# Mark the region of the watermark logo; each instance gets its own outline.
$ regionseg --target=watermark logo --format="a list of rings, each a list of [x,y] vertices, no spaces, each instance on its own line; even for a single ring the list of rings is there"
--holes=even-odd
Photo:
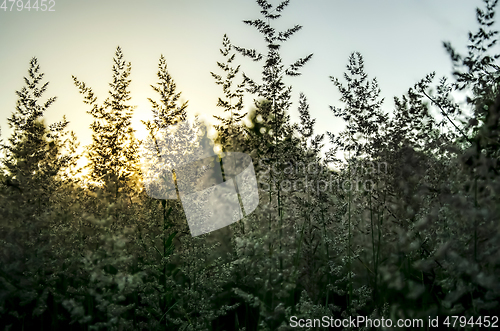
[[[259,174],[259,187],[264,191],[275,191],[278,189],[283,192],[292,192],[312,190],[318,194],[322,192],[352,192],[356,191],[371,192],[375,187],[374,178],[388,173],[388,166],[386,162],[367,162],[364,164],[352,164],[348,171],[349,177],[340,178],[336,173],[316,162],[305,163],[300,161],[279,163],[270,163],[268,159],[259,159],[259,167],[261,170]]]
[[[150,197],[158,199],[180,199],[183,207],[192,236],[196,236],[222,228],[239,220],[255,210],[259,202],[257,182],[251,157],[243,153],[225,153],[222,158],[213,151],[213,142],[207,135],[207,128],[199,121],[193,122],[185,121],[165,129],[160,129],[145,140],[141,152],[141,164],[146,192]]]

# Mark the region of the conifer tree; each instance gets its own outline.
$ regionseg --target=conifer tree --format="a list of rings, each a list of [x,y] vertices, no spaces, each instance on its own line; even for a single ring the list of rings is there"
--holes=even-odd
[[[89,161],[89,176],[95,184],[102,186],[117,199],[120,192],[129,192],[134,189],[139,172],[138,161],[138,143],[134,135],[134,131],[131,125],[131,120],[134,108],[127,102],[131,100],[129,88],[130,83],[131,63],[124,60],[121,48],[117,47],[113,61],[113,78],[110,85],[109,95],[101,106],[97,102],[97,98],[91,88],[73,76],[74,83],[84,97],[84,103],[93,107],[87,112],[93,116],[94,120],[90,127],[92,131],[92,143],[87,149],[87,157]]]

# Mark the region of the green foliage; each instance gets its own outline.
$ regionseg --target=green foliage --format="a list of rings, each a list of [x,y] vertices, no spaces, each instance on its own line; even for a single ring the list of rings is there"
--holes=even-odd
[[[188,103],[187,101],[180,105],[178,104],[181,92],[176,93],[176,85],[173,79],[170,75],[167,69],[166,60],[162,54],[159,60],[157,76],[159,80],[156,85],[151,85],[154,91],[158,93],[160,98],[160,103],[150,98],[148,98],[152,106],[152,110],[154,118],[153,123],[149,121],[144,123],[151,134],[151,130],[153,130],[161,128],[166,128],[169,126],[177,124],[178,122],[186,120],[186,110]]]
[[[271,102],[271,107],[260,107],[257,102],[256,109],[257,115],[261,115],[265,123],[271,127],[273,131],[272,135],[276,141],[281,139],[288,134],[287,128],[289,125],[289,117],[286,113],[290,106],[291,88],[286,86],[283,80],[283,75],[292,76],[296,76],[300,75],[299,69],[303,67],[312,57],[312,53],[303,58],[300,58],[286,68],[282,63],[280,51],[282,44],[302,28],[299,24],[284,31],[277,31],[269,23],[281,17],[281,13],[289,3],[289,1],[284,1],[274,8],[266,1],[256,1],[261,8],[261,13],[264,19],[244,20],[245,24],[255,27],[263,35],[267,48],[267,53],[265,56],[261,54],[255,49],[249,49],[235,46],[234,48],[243,55],[250,58],[255,61],[265,60],[262,73],[262,83],[260,84],[250,77],[245,74],[243,74],[249,92],[259,97]]]
[[[244,82],[239,84],[233,89],[233,81],[238,74],[240,69],[240,64],[235,69],[232,65],[236,55],[235,53],[230,54],[233,47],[228,37],[224,34],[223,41],[223,47],[220,51],[223,57],[226,59],[226,63],[217,62],[218,67],[226,74],[225,79],[221,76],[212,72],[211,73],[215,80],[217,85],[221,85],[224,95],[224,99],[220,98],[218,99],[217,106],[223,108],[224,112],[229,113],[229,117],[226,118],[218,116],[213,116],[222,123],[215,126],[216,129],[219,133],[219,140],[224,149],[231,148],[231,146],[228,146],[228,142],[234,140],[239,134],[243,133],[241,120],[248,114],[246,113],[242,113],[243,106]]]
[[[128,89],[130,82],[131,64],[124,60],[121,48],[117,47],[113,61],[113,78],[110,85],[109,95],[101,106],[97,102],[97,98],[90,87],[73,76],[74,83],[84,97],[84,103],[89,105],[93,108],[87,112],[95,118],[91,125],[92,135],[92,143],[87,149],[87,155],[90,179],[94,184],[104,188],[108,192],[116,197],[121,192],[128,192],[134,189],[138,167],[138,143],[134,136],[134,131],[131,125],[131,120],[134,107],[127,103],[131,97]]]
[[[346,152],[354,152],[354,156],[366,155],[371,149],[367,142],[373,141],[387,121],[387,116],[380,109],[384,99],[379,99],[380,90],[376,79],[368,80],[368,77],[364,70],[364,63],[363,58],[359,52],[355,52],[350,55],[347,67],[348,72],[344,73],[344,77],[347,82],[347,86],[343,86],[337,78],[329,77],[342,95],[340,100],[346,104],[345,109],[339,109],[335,107],[330,107],[335,116],[340,117],[347,123],[346,128],[339,137],[335,138],[330,132],[329,134],[331,142],[343,149]]]
[[[180,200],[153,199],[143,189],[137,151],[141,143],[135,140],[130,122],[133,107],[128,104],[131,64],[125,62],[120,48],[116,50],[108,99],[100,106],[92,90],[74,77],[74,81],[91,109],[93,143],[88,148],[90,186],[75,177],[75,137],[66,132],[67,120],[46,127],[42,116],[56,98],[41,99],[48,86],[34,58],[9,123],[14,133],[4,145],[0,185],[0,318],[5,329],[149,330],[291,330],[291,319],[347,318],[422,318],[426,326],[429,317],[457,315],[472,317],[497,315],[500,296],[499,226],[500,205],[499,128],[500,100],[493,23],[496,1],[484,0],[486,10],[477,9],[479,32],[469,35],[469,55],[462,56],[445,43],[455,69],[455,79],[434,81],[435,73],[427,75],[400,97],[395,97],[392,111],[385,111],[376,78],[368,79],[361,53],[351,53],[343,81],[330,77],[340,93],[343,107],[331,107],[333,114],[346,122],[346,128],[336,136],[328,132],[330,150],[323,156],[324,134],[317,134],[306,96],[300,93],[298,103],[299,123],[290,123],[291,87],[285,85],[283,75],[296,76],[310,55],[285,68],[281,60],[281,45],[300,29],[299,25],[279,33],[271,25],[291,2],[286,0],[275,6],[264,0],[257,0],[263,18],[244,22],[260,31],[268,48],[265,56],[252,49],[236,47],[224,35],[221,53],[225,61],[217,62],[221,74],[211,73],[223,93],[217,104],[228,114],[217,127],[223,152],[237,150],[252,156],[259,189],[259,206],[254,212],[226,228],[192,238]],[[172,142],[172,152],[192,147],[193,130],[180,137],[160,137],[187,118],[187,101],[182,104],[173,79],[168,72],[165,57],[159,57],[157,83],[151,86],[159,99],[151,98],[153,120],[144,122],[154,147],[150,161],[164,167],[158,144],[163,138]],[[235,65],[235,51],[263,63],[262,84],[243,74],[243,83],[235,84],[244,65]],[[245,92],[254,98],[254,107],[248,114],[248,125],[243,125]],[[452,98],[457,89],[469,94],[469,104],[462,105]],[[202,144],[211,149],[206,130],[201,129]],[[344,150],[344,160],[337,157]]]

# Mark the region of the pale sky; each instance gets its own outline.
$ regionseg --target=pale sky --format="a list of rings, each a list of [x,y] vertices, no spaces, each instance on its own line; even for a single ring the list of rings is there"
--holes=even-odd
[[[233,44],[265,51],[263,39],[255,28],[243,24],[243,20],[260,18],[260,8],[254,0],[213,0],[81,1],[55,0],[54,12],[18,11],[15,5],[12,11],[0,9],[0,124],[4,142],[9,134],[7,119],[15,108],[16,98],[15,91],[22,88],[31,57],[36,56],[46,79],[50,84],[45,96],[57,96],[58,100],[46,112],[46,124],[58,121],[65,113],[82,146],[91,142],[89,126],[92,118],[71,78],[73,74],[93,89],[101,103],[107,97],[108,83],[111,79],[112,60],[117,45],[121,46],[126,60],[132,63],[131,103],[138,106],[135,112],[134,126],[140,139],[144,133],[140,120],[149,118],[151,113],[147,97],[157,97],[149,85],[155,84],[158,60],[161,54],[165,56],[169,70],[184,100],[189,100],[188,114],[221,115],[215,103],[222,93],[209,71],[219,72],[216,63],[222,59],[219,52],[223,35],[227,34]],[[467,32],[476,30],[475,7],[483,5],[481,1],[433,0],[292,0],[275,26],[283,30],[299,23],[304,28],[283,45],[283,58],[287,64],[310,53],[314,53],[312,60],[303,68],[301,76],[285,78],[287,83],[293,85],[292,120],[298,121],[297,103],[299,91],[305,93],[309,101],[312,116],[317,118],[317,133],[328,131],[338,132],[343,126],[342,121],[333,117],[328,105],[343,106],[338,100],[340,96],[328,76],[342,77],[350,52],[361,51],[370,78],[377,77],[385,101],[384,109],[392,111],[394,96],[400,96],[428,73],[436,71],[438,77],[451,74],[451,62],[442,45],[442,41],[450,41],[460,50],[464,50],[467,40]],[[242,69],[247,75],[259,79],[261,73],[249,59],[237,56],[236,63],[241,63]],[[281,2],[270,0],[274,5]]]

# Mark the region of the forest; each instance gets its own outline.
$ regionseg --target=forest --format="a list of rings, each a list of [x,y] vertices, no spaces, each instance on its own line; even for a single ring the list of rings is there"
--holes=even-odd
[[[431,72],[395,98],[392,110],[384,106],[377,79],[366,73],[362,54],[354,52],[346,59],[344,76],[329,78],[341,97],[342,107],[331,107],[331,117],[343,120],[346,127],[339,133],[317,134],[306,94],[292,101],[293,85],[287,85],[284,78],[294,80],[313,57],[312,53],[289,64],[283,61],[282,47],[303,27],[299,24],[279,32],[273,25],[285,14],[290,0],[273,5],[266,0],[257,0],[261,16],[242,23],[254,28],[267,47],[263,50],[241,47],[224,34],[218,61],[210,72],[220,89],[217,106],[227,115],[216,117],[217,138],[211,142],[202,121],[197,119],[189,131],[218,155],[205,171],[209,178],[231,153],[250,155],[258,186],[258,206],[225,227],[194,235],[176,185],[171,195],[153,194],[143,166],[145,141],[135,138],[131,120],[134,112],[130,88],[132,67],[121,47],[115,48],[108,96],[100,103],[93,89],[74,74],[73,81],[93,121],[90,127],[93,142],[84,149],[88,163],[83,170],[79,165],[79,142],[64,115],[59,122],[47,124],[43,115],[57,99],[46,94],[49,84],[44,78],[43,65],[33,56],[8,123],[12,133],[0,139],[0,327],[4,330],[344,330],[401,329],[426,330],[439,327],[473,330],[500,327],[500,78],[498,32],[494,28],[497,0],[481,0],[475,13],[477,22],[465,40],[464,55],[451,43],[443,42],[454,78],[440,78]],[[143,122],[153,152],[150,156],[159,168],[164,167],[157,143],[187,119],[190,111],[167,68],[168,59],[161,55],[157,67],[157,82],[153,82],[149,100],[152,120]],[[244,73],[243,62],[249,60],[261,65],[261,73]],[[327,321],[372,319],[372,323],[348,324]],[[181,149],[188,139],[183,136],[170,142]],[[397,320],[424,322],[397,326]],[[167,176],[177,183],[181,177],[167,171]],[[466,102],[456,100],[457,93],[468,96]],[[222,174],[224,183],[230,177],[228,167]],[[300,115],[297,124],[290,119],[292,113]]]

